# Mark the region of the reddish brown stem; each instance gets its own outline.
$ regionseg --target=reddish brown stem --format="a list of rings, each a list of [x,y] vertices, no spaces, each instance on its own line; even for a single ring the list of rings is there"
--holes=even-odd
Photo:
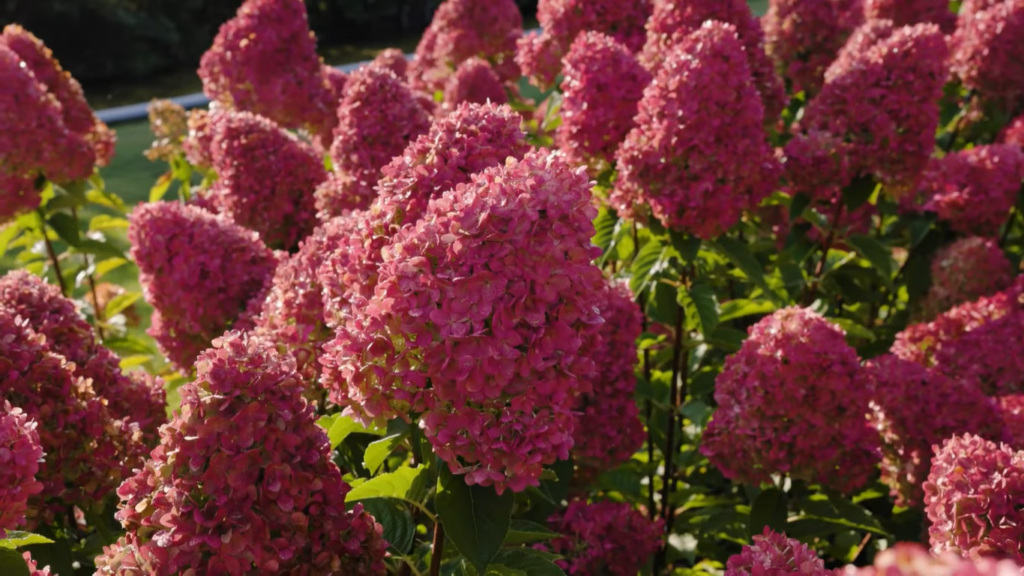
[[[433,535],[431,560],[429,572],[430,576],[439,576],[443,554],[444,540],[444,534],[443,525],[439,519],[435,525],[434,535]]]
[[[63,295],[68,297],[68,291],[62,273],[57,255],[47,233],[46,220],[41,209],[37,209],[37,214],[40,221],[40,231],[43,236],[48,255],[55,272],[59,286]]]

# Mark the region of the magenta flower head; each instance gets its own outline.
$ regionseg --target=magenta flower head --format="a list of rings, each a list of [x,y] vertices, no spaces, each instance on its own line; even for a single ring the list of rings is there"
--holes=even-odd
[[[382,51],[373,58],[372,64],[390,70],[400,79],[406,79],[408,68],[408,61],[404,53],[400,50],[396,48],[390,48]]]
[[[170,360],[181,370],[188,371],[196,356],[227,329],[231,328],[252,298],[264,290],[277,264],[276,256],[262,244],[257,233],[244,229],[223,216],[217,216],[196,207],[166,201],[138,206],[132,215],[128,236],[132,246],[131,255],[140,269],[140,281],[147,300],[155,309],[153,325],[150,331]]]
[[[607,574],[613,576],[634,576],[654,554],[662,543],[663,520],[651,521],[643,511],[634,510],[629,503],[603,502],[589,503],[577,500],[570,503],[566,509],[555,514],[549,520],[549,527],[560,535],[546,543],[534,546],[539,549],[557,554],[564,558],[555,561],[568,575]]]
[[[474,56],[464,61],[459,65],[454,74],[447,79],[444,89],[444,101],[447,106],[452,107],[464,102],[482,104],[488,103],[503,104],[508,102],[508,96],[505,87],[500,78],[488,62],[481,58]]]
[[[974,381],[986,394],[999,395],[1024,392],[1024,312],[1018,309],[999,318],[984,323],[955,340],[947,342],[935,354],[936,367],[951,377]]]
[[[947,51],[945,38],[936,25],[929,24],[893,29],[890,22],[867,23],[855,33],[825,75],[825,83],[820,93],[808,105],[795,131],[804,134],[816,131],[828,134],[845,143],[850,161],[850,179],[862,175],[872,175],[898,194],[912,188],[931,156],[938,119],[938,103],[946,76],[945,62]]]
[[[309,28],[305,5],[302,0],[245,0],[235,17],[222,25],[210,49],[203,55],[198,72],[207,96],[230,109],[252,112],[268,118],[286,128],[306,128],[317,134],[329,134],[335,120],[333,113],[336,103],[330,82],[323,75],[321,61],[316,52],[316,38]]]
[[[1013,285],[1012,266],[994,238],[964,237],[938,251],[931,264],[931,275],[932,283],[928,293],[921,305],[921,315],[926,319],[931,319],[957,305],[992,295]]]
[[[774,61],[778,70],[791,84],[791,92],[804,91],[809,98],[817,93],[823,84],[825,71],[833,61],[849,35],[860,22],[844,4],[850,3],[836,0],[772,0],[762,22],[765,32],[767,53]]]
[[[1024,113],[1011,121],[1000,133],[998,138],[998,142],[1017,146],[1024,149]]]
[[[876,555],[873,566],[862,567],[848,566],[841,572],[847,576],[1018,576],[1022,568],[1011,560],[997,560],[992,558],[976,557],[966,559],[954,553],[931,554],[925,547],[916,543],[900,542]]]
[[[26,551],[22,553],[22,557],[26,564],[28,570],[29,576],[50,576],[51,574],[49,565],[39,569],[36,561],[31,557],[31,553]]]
[[[597,255],[590,241],[596,209],[590,205],[590,183],[582,170],[570,170],[560,157],[536,152],[482,172],[432,201],[423,219],[403,227],[384,249],[376,285],[369,302],[351,305],[336,340],[326,347],[325,379],[335,401],[360,420],[380,422],[413,411],[423,413],[423,425],[436,453],[470,484],[489,485],[518,492],[537,483],[543,465],[568,457],[575,418],[572,412],[579,394],[588,390],[594,362],[580,348],[602,321],[593,303],[604,282],[599,269],[590,262]]]
[[[999,405],[1002,421],[1003,419],[1005,434],[1005,441],[1015,450],[1024,450],[1024,394],[1010,394],[1001,396],[997,400]]]
[[[249,112],[218,111],[210,116],[210,161],[219,176],[208,197],[212,207],[245,228],[256,231],[268,247],[291,250],[312,231],[316,223],[314,192],[319,184],[327,178],[322,159],[309,144],[304,143],[268,119]]]
[[[392,71],[378,66],[370,65],[351,74],[344,98],[337,111],[338,119],[330,152],[335,170],[316,192],[316,204],[322,220],[368,207],[375,197],[373,188],[380,176],[380,169],[400,153],[415,138],[429,129],[430,116],[419,103],[411,91]]]
[[[424,33],[408,69],[409,79],[416,90],[431,92],[442,90],[447,79],[463,61],[475,56],[488,60],[503,83],[517,80],[521,72],[515,62],[516,42],[522,35],[522,16],[514,0],[446,0],[437,8],[430,25]]]
[[[562,60],[580,34],[589,31],[598,32],[611,37],[631,53],[638,53],[646,41],[645,23],[653,11],[653,2],[646,0],[623,2],[616,0],[539,0],[536,16],[543,32],[520,38],[516,60],[524,74],[537,86],[544,88],[552,86],[562,69]]]
[[[675,45],[641,99],[635,126],[617,152],[618,177],[611,198],[612,205],[621,213],[630,213],[635,205],[648,204],[653,213],[666,227],[691,233],[705,239],[716,237],[738,222],[743,210],[754,207],[771,192],[778,179],[778,166],[763,129],[764,110],[752,83],[746,55],[733,26],[717,22],[708,22],[697,31]]]
[[[856,352],[846,342],[842,330],[810,310],[790,307],[778,311],[754,325],[740,351],[727,358],[723,371],[717,379],[715,398],[718,408],[704,435],[701,451],[729,479],[754,484],[770,481],[772,474],[789,474],[792,478],[815,482],[847,493],[862,486],[872,474],[879,459],[877,434],[869,427],[867,416],[869,409],[867,396],[871,383],[861,368]]]
[[[69,131],[85,139],[92,150],[93,157],[89,162],[90,171],[85,176],[91,174],[92,163],[101,166],[107,166],[115,153],[116,135],[108,126],[97,118],[89,106],[79,83],[67,72],[61,66],[52,53],[41,40],[17,24],[12,24],[5,27],[0,42],[16,53],[47,91],[55,97],[60,104],[64,124]]]
[[[636,357],[636,342],[642,331],[643,314],[625,283],[610,281],[597,299],[603,324],[584,347],[589,353],[595,364],[595,373],[591,381],[592,391],[581,396],[573,452],[576,464],[594,474],[613,469],[625,462],[642,446],[645,438],[644,428],[634,398],[636,383],[634,368]]]
[[[895,26],[910,26],[922,23],[933,23],[939,26],[942,31],[947,34],[952,32],[956,23],[956,15],[949,9],[949,3],[945,0],[864,0],[864,9],[865,17],[869,20],[891,20]]]
[[[142,468],[117,489],[122,502],[116,517],[128,533],[97,560],[98,574],[178,574],[199,571],[229,574],[271,574],[307,570],[311,573],[367,575],[384,573],[383,559],[387,544],[381,537],[382,527],[358,504],[346,512],[344,499],[349,489],[331,458],[328,437],[316,424],[315,408],[301,397],[303,384],[290,357],[279,355],[261,338],[229,331],[196,359],[197,379],[181,388],[182,406],[175,419],[161,430],[162,442]]]
[[[1008,144],[994,144],[979,146],[950,154],[940,159],[933,159],[921,181],[920,192],[926,199],[925,209],[936,213],[940,219],[949,222],[953,229],[964,234],[995,235],[1005,220],[1007,213],[1013,205],[1024,178],[1024,149]]]
[[[19,408],[12,407],[7,400],[0,408],[0,539],[4,538],[6,530],[12,530],[25,524],[29,498],[43,491],[43,485],[36,480],[43,454],[36,423],[32,420]]]
[[[850,174],[850,160],[846,152],[846,144],[842,139],[826,132],[811,131],[806,134],[796,134],[781,151],[783,175],[787,190],[791,195],[802,194],[813,200],[830,202],[841,198],[842,187],[852,181]]]
[[[765,39],[761,24],[744,0],[695,0],[683,2],[655,1],[653,14],[646,24],[647,40],[639,60],[656,75],[665,59],[675,52],[675,46],[685,41],[709,20],[713,20],[731,25],[742,44],[749,71],[753,78],[753,84],[760,95],[764,110],[764,123],[773,125],[786,104],[784,87],[765,51]]]
[[[872,424],[880,435],[883,447],[882,476],[899,506],[920,507],[923,503],[923,483],[931,466],[932,446],[954,434],[967,432],[995,440],[1003,439],[1003,425],[998,406],[993,400],[985,396],[973,381],[949,378],[940,372],[892,355],[884,355],[867,363],[867,371],[873,383]]]
[[[952,437],[936,448],[930,473],[924,487],[932,553],[956,552],[964,557],[992,556],[1011,559],[1019,563],[1024,562],[1021,547],[1024,536],[1024,513],[1018,504],[1024,499],[1024,452],[1016,452],[1005,444],[997,444],[971,434],[965,434]]]
[[[1010,108],[1024,96],[1024,65],[1019,56],[1019,40],[1024,34],[1024,3],[1014,0],[1006,0],[1001,2],[989,2],[987,6],[971,7],[969,11],[960,17],[956,31],[951,39],[952,51],[950,68],[966,87],[977,91],[984,97]]]
[[[611,37],[598,32],[586,32],[579,35],[564,58],[565,70],[562,85],[564,96],[562,106],[562,123],[557,130],[557,142],[572,164],[589,164],[593,167],[611,162],[619,146],[634,127],[639,102],[652,77],[626,47]]]
[[[744,546],[739,554],[733,555],[727,560],[725,576],[757,576],[780,575],[832,576],[836,571],[825,569],[823,560],[809,547],[795,539],[787,538],[785,534],[776,533],[766,526],[762,534],[753,536],[754,544]]]

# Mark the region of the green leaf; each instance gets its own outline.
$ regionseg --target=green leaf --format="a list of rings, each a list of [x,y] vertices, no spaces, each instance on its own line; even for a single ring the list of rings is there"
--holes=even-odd
[[[12,549],[4,548],[0,548],[0,574],[7,576],[30,576],[30,572],[26,563],[20,553]]]
[[[601,207],[597,216],[594,220],[595,234],[592,240],[592,243],[606,252],[611,245],[614,236],[616,225],[619,219],[606,207]]]
[[[419,505],[425,497],[428,488],[429,476],[427,468],[423,466],[412,468],[404,466],[393,472],[379,475],[353,488],[346,496],[346,502],[355,502],[363,499],[384,497],[401,499]]]
[[[366,468],[371,474],[375,474],[380,467],[387,458],[410,434],[408,431],[390,435],[369,444],[363,456],[363,463]]]
[[[533,576],[565,576],[564,572],[552,561],[560,557],[545,552],[528,548],[517,548],[515,549],[505,549],[500,551],[493,560],[494,564],[506,567]]]
[[[91,254],[104,258],[123,258],[125,254],[121,250],[109,243],[87,238],[82,240],[74,247],[77,252],[82,253]]]
[[[710,334],[705,335],[705,339],[707,343],[720,348],[727,352],[734,352],[739,350],[748,335],[746,332],[727,327],[728,326],[720,325]]]
[[[791,221],[800,217],[811,203],[812,200],[810,196],[802,193],[797,193],[791,200],[790,204],[789,217]]]
[[[875,341],[877,336],[869,329],[848,318],[829,318],[829,320],[837,325],[845,331],[848,336],[869,341]]]
[[[47,223],[57,234],[63,240],[70,246],[78,246],[80,242],[80,235],[77,220],[70,215],[62,212],[52,214],[48,219]]]
[[[15,239],[22,229],[15,221],[7,225],[0,229],[0,258],[2,258],[6,253],[11,241]]]
[[[755,285],[763,290],[768,297],[781,306],[784,304],[776,293],[770,289],[765,278],[760,264],[751,252],[747,244],[731,238],[723,236],[711,244],[716,250],[726,257]]]
[[[872,176],[858,176],[853,182],[842,191],[843,200],[849,210],[852,211],[859,208],[869,201],[879,185]]]
[[[71,545],[68,539],[61,537],[53,537],[53,543],[45,544],[34,544],[25,547],[22,551],[28,551],[39,566],[49,566],[53,575],[64,576],[74,576],[75,572],[74,566],[75,562]],[[0,571],[5,576],[6,572]]]
[[[339,445],[352,433],[365,433],[383,436],[384,434],[381,430],[375,429],[368,429],[351,418],[346,416],[338,416],[333,421],[327,430],[332,450]]]
[[[679,254],[683,262],[691,262],[697,257],[702,243],[701,239],[691,235],[685,235],[672,229],[669,234],[672,245]]]
[[[0,548],[15,549],[22,546],[26,546],[36,544],[50,544],[54,541],[41,535],[22,531],[7,531],[6,538],[0,540]]]
[[[150,191],[148,202],[151,203],[161,201],[166,194],[170,186],[174,181],[174,176],[172,171],[168,171],[160,176]]]
[[[127,219],[120,217],[116,217],[105,214],[98,214],[91,219],[89,225],[89,231],[100,231],[114,229],[127,229],[129,225],[129,221]]]
[[[113,270],[122,266],[128,262],[125,258],[116,257],[118,258],[109,258],[101,261],[95,264],[95,271],[94,275],[97,279],[102,277]]]
[[[750,536],[760,535],[766,526],[776,532],[781,533],[785,531],[788,515],[786,494],[777,488],[771,488],[761,492],[752,504],[748,524],[748,532]]]
[[[667,248],[661,244],[657,238],[652,238],[641,248],[639,253],[633,262],[631,268],[630,288],[633,294],[640,294],[648,287],[661,267],[662,261],[666,258]]]
[[[408,554],[413,546],[416,529],[416,525],[409,512],[402,504],[400,500],[389,498],[372,498],[359,501],[366,511],[376,519],[384,528],[383,538],[389,543],[389,549],[402,555]]]
[[[847,238],[846,242],[871,264],[874,269],[878,272],[886,286],[892,288],[892,280],[894,268],[894,263],[892,258],[890,249],[872,237],[864,235],[855,234]]]
[[[141,298],[142,294],[139,292],[127,292],[118,295],[108,301],[104,309],[104,318],[110,318],[128,308]]]
[[[677,295],[677,302],[685,309],[689,327],[699,329],[700,333],[706,335],[714,331],[719,323],[719,308],[716,296],[713,289],[706,284],[698,283],[688,289],[684,286],[679,288]]]
[[[435,505],[446,534],[463,556],[476,568],[478,573],[484,573],[487,566],[499,551],[509,530],[512,509],[515,502],[515,495],[507,489],[499,496],[493,487],[467,486],[464,476],[456,476],[446,467],[442,467],[435,499]]]
[[[504,541],[504,545],[516,545],[553,539],[559,535],[538,524],[527,520],[513,519]]]
[[[736,319],[753,315],[769,314],[777,310],[776,304],[768,300],[761,300],[737,299],[721,304],[719,318],[720,322],[725,322]]]
[[[127,214],[128,210],[123,200],[114,194],[100,189],[91,189],[86,194],[86,198],[91,202],[111,209],[122,215]]]
[[[851,502],[847,499],[837,494],[814,494],[801,500],[801,510],[805,513],[798,519],[803,520],[815,520],[842,527],[875,533],[879,535],[888,536],[887,532],[878,521],[865,509]]]

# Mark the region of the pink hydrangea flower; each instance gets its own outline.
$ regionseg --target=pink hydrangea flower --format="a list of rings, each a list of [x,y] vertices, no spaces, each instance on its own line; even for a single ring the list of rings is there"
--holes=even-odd
[[[181,145],[188,132],[188,115],[183,106],[170,100],[162,99],[153,99],[147,108],[150,127],[155,139],[144,154],[151,161],[161,161],[171,163],[175,156],[182,153]]]
[[[230,109],[252,112],[268,118],[287,128],[307,128],[315,134],[329,134],[335,123],[334,111],[337,100],[332,83],[323,75],[322,62],[316,52],[316,38],[309,28],[305,5],[302,0],[245,0],[235,17],[222,25],[210,49],[203,55],[198,72],[207,96]]]
[[[1016,145],[1024,150],[1024,113],[1011,121],[1000,133],[997,142],[1012,145]]]
[[[626,2],[615,0],[539,0],[537,14],[542,33],[525,36],[518,41],[517,63],[534,84],[542,88],[551,87],[562,69],[562,60],[580,34],[588,31],[597,32],[611,37],[631,53],[638,53],[646,41],[645,24],[653,11],[653,3],[649,0]]]
[[[229,217],[239,225],[258,232],[264,243],[273,248],[291,250],[312,231],[316,223],[316,208],[313,194],[319,184],[327,178],[322,158],[311,147],[266,118],[247,112],[222,111],[211,115],[209,124],[211,165],[219,177],[208,195],[210,206]]]
[[[194,109],[189,111],[187,123],[188,133],[182,144],[183,151],[189,163],[202,170],[208,170],[212,165],[211,151],[212,133],[210,129],[211,113],[203,109]],[[210,110],[215,112],[219,108],[211,103]]]
[[[138,206],[133,213],[128,233],[132,256],[140,270],[140,281],[147,300],[155,309],[150,331],[168,357],[179,369],[188,372],[196,356],[226,330],[232,327],[251,299],[264,290],[277,264],[277,257],[262,244],[257,233],[244,229],[223,216],[216,216],[198,207],[166,202],[159,202]]]
[[[949,552],[936,555],[931,554],[925,547],[916,543],[900,542],[876,555],[873,565],[865,567],[846,566],[840,573],[850,576],[1019,576],[1022,568],[1011,560],[997,560],[990,558],[974,558],[966,559]]]
[[[610,201],[620,213],[629,213],[636,204],[649,204],[652,212],[666,227],[689,232],[705,239],[716,237],[738,222],[743,210],[754,207],[772,191],[778,179],[778,166],[763,129],[764,111],[752,82],[744,49],[731,25],[710,22],[675,45],[641,99],[635,127],[618,150],[616,157],[619,173]]]
[[[488,62],[481,58],[474,56],[464,61],[459,65],[454,74],[447,79],[444,89],[444,101],[447,106],[452,107],[464,102],[480,104],[492,103],[503,104],[508,102],[508,95],[500,78]]]
[[[1024,394],[1010,394],[1001,396],[997,399],[1004,424],[1006,442],[1015,450],[1024,450]]]
[[[142,468],[117,489],[122,502],[116,516],[128,533],[97,559],[97,574],[134,574],[145,565],[147,574],[166,575],[199,571],[230,574],[285,573],[302,570],[312,573],[365,575],[384,574],[385,541],[381,538],[382,528],[358,503],[346,512],[344,499],[349,489],[331,458],[328,437],[316,424],[315,408],[301,397],[303,386],[291,357],[278,355],[271,346],[259,338],[229,331],[197,359],[197,379],[181,388],[182,406],[172,422],[161,430],[162,442]]]
[[[970,380],[952,379],[938,371],[892,355],[885,355],[868,362],[867,370],[873,384],[872,423],[882,439],[882,478],[889,486],[899,506],[917,507],[923,504],[923,483],[931,466],[932,446],[955,434],[967,432],[995,440],[1003,439],[1003,425],[998,406]]]
[[[367,208],[374,199],[374,185],[380,177],[380,169],[403,151],[411,141],[430,128],[429,113],[421,106],[409,88],[388,69],[372,65],[360,69],[351,75],[344,98],[337,111],[338,119],[330,152],[335,170],[316,192],[316,205],[322,220]]]
[[[927,320],[962,303],[974,301],[983,296],[990,296],[1013,285],[1012,266],[994,238],[966,237],[957,240],[939,251],[931,262],[931,287],[921,306],[921,315]]]
[[[826,132],[813,130],[805,134],[797,134],[780,151],[784,178],[786,182],[787,191],[792,195],[803,194],[813,200],[831,201],[841,197],[842,188],[852,181],[850,170],[850,159],[846,151],[846,144],[841,138]]]
[[[595,364],[595,374],[592,380],[592,392],[581,395],[578,408],[579,415],[574,436],[573,454],[577,465],[593,474],[612,469],[627,461],[644,443],[645,433],[634,398],[636,383],[634,368],[636,357],[636,342],[642,331],[643,314],[625,283],[612,281],[607,283],[597,300],[603,323],[598,331],[584,347],[589,353]]]
[[[0,539],[4,538],[6,530],[12,530],[25,524],[28,498],[43,491],[43,485],[35,479],[43,454],[36,422],[32,420],[19,408],[12,407],[6,400],[0,408]]]
[[[869,20],[890,20],[897,26],[909,26],[922,23],[933,23],[939,26],[942,31],[947,34],[952,32],[956,23],[956,15],[950,10],[948,0],[864,0],[864,9],[865,17]]]
[[[952,53],[950,59],[950,68],[966,87],[977,91],[986,98],[1003,104],[1011,108],[1024,94],[1024,61],[1019,57],[1020,51],[1019,40],[1024,34],[1024,3],[1014,0],[1007,0],[982,7],[971,7],[960,19],[956,31],[951,39]]]
[[[956,552],[965,557],[990,556],[1008,558],[1020,563],[1024,560],[1021,550],[1024,539],[1024,513],[1018,504],[1024,499],[1024,452],[1016,452],[1006,445],[993,443],[971,434],[952,436],[936,449],[931,471],[924,486],[931,547],[933,553]]]
[[[859,11],[848,10],[849,0],[771,0],[767,13],[762,20],[766,38],[765,51],[774,61],[781,74],[792,83],[790,92],[804,91],[809,98],[820,90],[824,80],[824,72],[833,61],[849,35],[863,17]]]
[[[727,560],[725,576],[754,576],[783,575],[832,576],[836,571],[825,569],[823,560],[809,547],[795,539],[787,538],[785,534],[776,533],[766,526],[762,534],[753,536],[754,544],[743,547],[740,553],[732,556]]]
[[[409,79],[416,90],[432,92],[443,89],[445,81],[463,61],[475,56],[487,59],[503,83],[517,80],[521,72],[514,60],[516,53],[516,42],[522,35],[522,16],[514,0],[446,0],[437,8],[430,25],[422,36],[408,70]]]
[[[979,146],[950,154],[940,159],[933,159],[922,179],[919,193],[927,199],[924,208],[937,214],[940,219],[949,222],[954,230],[967,234],[992,235],[997,234],[1015,200],[1024,178],[1024,149],[1008,144],[992,144]]]
[[[50,576],[51,574],[49,566],[45,566],[43,569],[39,569],[36,561],[31,557],[31,553],[26,551],[22,553],[22,557],[25,562],[29,572],[29,576]]]
[[[589,503],[577,500],[570,503],[566,509],[555,514],[549,518],[549,527],[560,536],[534,547],[563,556],[555,562],[570,576],[583,576],[591,574],[607,574],[613,576],[634,576],[646,563],[660,546],[662,541],[663,520],[651,521],[643,511],[634,510],[629,503],[601,502]]]
[[[408,61],[404,53],[400,50],[396,48],[390,48],[382,51],[374,57],[372,64],[390,70],[400,79],[406,79],[408,68]]]
[[[59,103],[64,124],[69,131],[85,139],[91,147],[93,156],[89,163],[90,171],[84,175],[89,176],[93,164],[107,166],[115,153],[116,135],[108,126],[97,118],[89,106],[79,83],[67,72],[61,66],[52,53],[41,40],[17,24],[11,24],[5,27],[0,42],[17,54],[46,90],[56,98]]]
[[[644,89],[651,81],[651,75],[642,67],[628,48],[608,36],[598,32],[587,32],[579,35],[564,58],[565,72],[563,82],[562,122],[557,131],[557,141],[570,163],[595,165],[611,162],[619,146],[636,124],[634,120]]]
[[[894,29],[889,21],[868,23],[853,34],[835,61],[826,72],[824,85],[820,94],[810,101],[803,117],[794,128],[795,133],[823,132],[845,143],[851,177],[871,174],[898,195],[912,187],[925,167],[934,147],[934,136],[938,120],[938,103],[946,75],[944,64],[947,52],[945,39],[937,27],[930,24]]]
[[[695,0],[686,2],[654,1],[654,12],[646,24],[647,40],[640,57],[642,63],[656,74],[665,60],[675,52],[675,46],[685,41],[710,19],[733,26],[742,44],[749,71],[753,78],[753,84],[760,95],[764,111],[764,123],[774,124],[785,105],[786,100],[784,87],[765,51],[764,31],[758,19],[754,17],[747,2],[743,0]]]
[[[507,488],[517,492],[537,483],[543,465],[568,457],[575,418],[571,412],[579,394],[587,392],[594,362],[581,351],[581,345],[602,321],[593,303],[604,279],[591,261],[597,254],[590,242],[596,210],[590,204],[589,180],[581,170],[570,170],[558,156],[537,152],[480,173],[431,201],[424,218],[401,229],[384,249],[371,299],[351,304],[336,340],[326,347],[324,382],[332,389],[332,398],[360,420],[380,422],[411,411],[423,413],[423,426],[436,454],[470,484],[494,485],[499,492]]]
[[[846,342],[842,330],[810,310],[790,307],[778,311],[754,325],[740,351],[726,359],[723,371],[717,379],[715,398],[718,408],[703,437],[701,452],[729,478],[739,482],[756,484],[770,480],[771,474],[788,474],[793,478],[822,484],[847,493],[862,486],[871,476],[879,459],[877,434],[868,425],[870,380],[861,368],[856,352]]]
[[[1024,392],[1024,312],[1017,310],[1002,317],[986,322],[955,340],[947,342],[935,354],[936,367],[951,377],[975,381],[986,394],[995,395]]]

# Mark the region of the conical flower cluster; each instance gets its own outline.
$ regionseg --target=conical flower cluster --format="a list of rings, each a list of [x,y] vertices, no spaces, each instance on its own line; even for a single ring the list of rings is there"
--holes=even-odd
[[[0,408],[0,539],[4,539],[6,531],[17,528],[24,524],[29,498],[43,490],[43,485],[36,480],[43,454],[36,423],[32,420],[19,408],[12,407],[6,400]]]

